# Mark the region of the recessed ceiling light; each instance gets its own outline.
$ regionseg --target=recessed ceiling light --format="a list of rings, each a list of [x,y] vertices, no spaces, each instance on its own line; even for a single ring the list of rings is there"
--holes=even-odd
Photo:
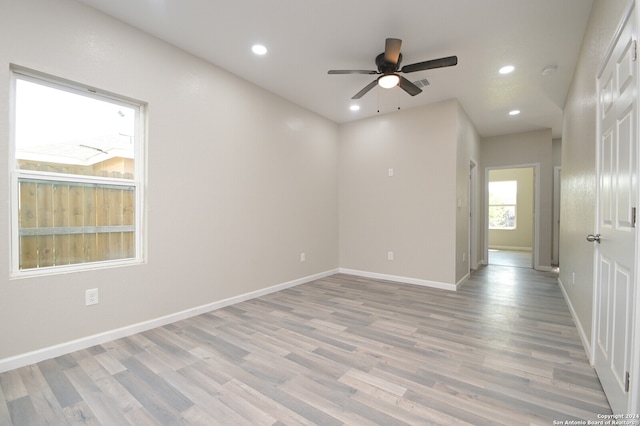
[[[502,74],[508,74],[514,71],[515,67],[511,65],[506,65],[508,66],[503,66],[503,67],[499,69],[499,73]]]
[[[511,110],[508,114],[512,116],[519,115],[521,111],[516,109],[517,110]]]
[[[252,47],[253,54],[254,53],[258,55],[263,55],[267,53],[267,48],[263,45],[257,44],[253,46]]]
[[[351,111],[356,111],[360,110],[360,106],[358,105],[351,105],[350,108]]]

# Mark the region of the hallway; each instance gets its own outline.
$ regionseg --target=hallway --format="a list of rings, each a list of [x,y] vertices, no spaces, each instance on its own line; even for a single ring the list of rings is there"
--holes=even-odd
[[[519,251],[501,250],[489,249],[489,258],[488,265],[495,265],[528,268],[532,268],[533,264],[532,259],[532,253],[525,251]]]

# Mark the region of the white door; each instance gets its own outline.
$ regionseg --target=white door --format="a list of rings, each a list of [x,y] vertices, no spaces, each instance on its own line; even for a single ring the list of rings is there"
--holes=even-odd
[[[629,374],[631,362],[631,344],[635,283],[635,240],[636,236],[635,217],[637,186],[637,125],[636,74],[635,9],[627,15],[614,40],[601,72],[598,76],[598,194],[597,235],[589,238],[595,244],[594,299],[594,358],[595,367],[613,411],[621,415],[629,412]]]

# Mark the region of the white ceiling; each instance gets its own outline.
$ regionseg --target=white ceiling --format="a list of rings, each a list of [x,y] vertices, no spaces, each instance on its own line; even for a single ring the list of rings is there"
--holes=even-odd
[[[593,0],[241,0],[77,0],[196,55],[253,83],[336,122],[341,123],[457,97],[483,137],[548,128],[552,128],[554,137],[561,137],[562,110],[574,69]],[[404,74],[411,81],[427,78],[431,84],[413,98],[399,88],[386,90],[376,87],[357,102],[349,99],[377,76],[367,75],[327,75],[329,69],[376,69],[374,58],[384,50],[386,37],[402,38],[403,65],[453,55],[458,57],[458,66]],[[251,53],[251,45],[263,43],[270,51],[261,57]],[[498,75],[498,69],[507,63],[517,67],[511,75]],[[541,70],[548,65],[557,65],[557,72],[543,76]],[[512,109],[522,110],[521,115],[512,117],[507,114]],[[362,106],[358,112],[349,111],[353,102]]]

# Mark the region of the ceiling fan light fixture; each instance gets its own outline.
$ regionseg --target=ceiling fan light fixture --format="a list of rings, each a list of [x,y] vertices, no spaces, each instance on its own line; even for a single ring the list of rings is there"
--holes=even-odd
[[[378,85],[383,88],[388,89],[397,86],[400,80],[399,76],[395,74],[387,74],[378,78]]]

